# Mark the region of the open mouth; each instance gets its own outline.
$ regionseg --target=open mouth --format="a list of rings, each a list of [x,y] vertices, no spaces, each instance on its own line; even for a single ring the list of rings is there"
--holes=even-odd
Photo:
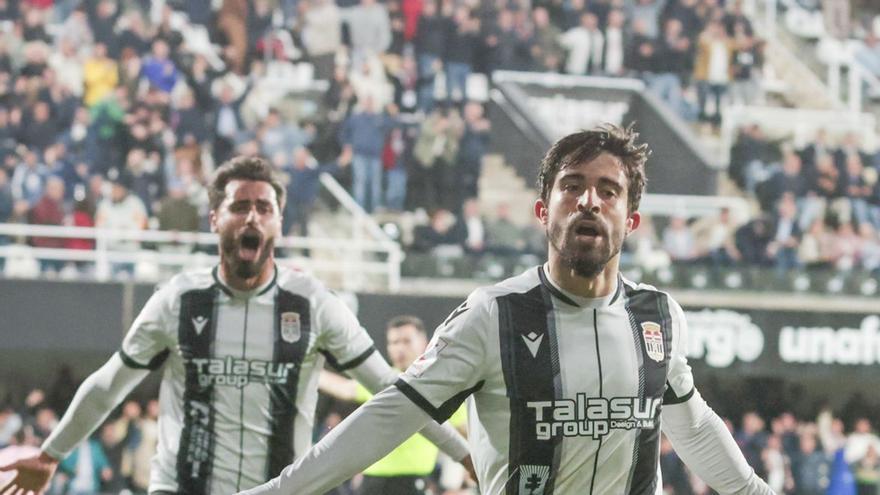
[[[579,224],[575,229],[575,233],[577,236],[590,237],[598,237],[602,235],[602,231],[597,225],[593,224]]]
[[[255,260],[259,251],[261,243],[261,237],[259,233],[253,232],[248,232],[241,235],[240,240],[240,244],[239,255],[242,260]]]

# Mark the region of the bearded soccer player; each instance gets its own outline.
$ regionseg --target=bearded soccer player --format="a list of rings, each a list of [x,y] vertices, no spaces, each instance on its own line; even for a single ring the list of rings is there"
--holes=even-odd
[[[545,227],[549,243],[548,262],[493,286],[478,289],[439,326],[426,353],[392,387],[375,396],[278,477],[246,494],[319,494],[389,451],[393,446],[429,422],[445,420],[468,395],[469,442],[482,494],[616,494],[659,495],[662,491],[658,452],[662,428],[688,466],[714,489],[723,494],[769,494],[773,491],[751,470],[720,418],[708,407],[694,387],[693,378],[685,357],[686,323],[682,308],[667,294],[647,285],[632,282],[619,275],[619,255],[624,238],[640,225],[639,203],[645,185],[644,166],[649,149],[636,143],[633,130],[607,126],[566,136],[554,144],[542,161],[539,177],[540,196],[533,211]]]
[[[42,454],[1,468],[19,473],[0,493],[43,492],[57,465],[107,417],[117,404],[152,370],[165,369],[161,386],[158,453],[152,460],[150,495],[183,493],[192,495],[232,493],[258,485],[273,477],[311,445],[319,373],[326,360],[355,377],[374,393],[393,383],[397,375],[375,350],[371,339],[345,305],[313,277],[274,264],[274,241],[280,234],[285,191],[265,160],[241,157],[220,167],[209,192],[211,228],[219,234],[220,264],[214,268],[181,273],[153,295],[134,322],[117,353],[82,384],[62,420],[42,446]],[[453,428],[435,424],[422,432],[457,460],[467,458],[467,444]]]

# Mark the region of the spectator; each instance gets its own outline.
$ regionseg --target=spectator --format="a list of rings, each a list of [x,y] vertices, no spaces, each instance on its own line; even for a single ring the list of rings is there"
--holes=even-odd
[[[176,138],[176,142],[185,145],[190,145],[206,143],[209,139],[210,134],[207,125],[205,112],[196,104],[195,97],[192,91],[188,89],[180,93],[174,113],[173,126]]]
[[[455,9],[454,19],[450,25],[450,30],[445,47],[444,59],[446,72],[446,92],[448,101],[462,102],[468,99],[467,81],[472,71],[479,38],[480,25],[479,20],[472,16],[469,8],[465,6],[460,6]],[[430,86],[433,91],[432,81],[426,81],[426,88]]]
[[[682,81],[689,68],[692,48],[690,40],[683,33],[682,23],[677,19],[671,18],[666,21],[663,32],[663,37],[658,46],[656,73],[648,79],[650,89],[667,103],[672,110],[683,116],[687,114],[685,110],[682,89]]]
[[[792,461],[792,471],[795,483],[796,493],[804,495],[824,495],[829,482],[830,463],[825,455],[817,449],[816,437],[808,432],[800,435],[799,450],[798,455]]]
[[[390,20],[386,6],[374,0],[361,0],[359,5],[343,10],[342,19],[348,26],[352,52],[353,65],[358,66],[363,59],[370,55],[379,55],[385,53],[391,44],[391,33]]]
[[[487,223],[486,230],[486,250],[494,254],[507,255],[519,254],[525,249],[525,242],[521,234],[521,229],[511,220],[510,207],[507,203],[502,202],[496,206],[495,217]]]
[[[309,145],[313,139],[314,129],[302,129],[294,123],[288,123],[284,122],[278,108],[270,108],[259,134],[262,154],[270,157],[279,152],[286,152],[289,150]]]
[[[101,483],[111,480],[113,473],[103,448],[97,439],[91,439],[84,442],[59,464],[58,470],[70,478],[66,485],[64,492],[71,495],[88,495],[101,492]]]
[[[665,435],[662,435],[660,445],[660,468],[662,473],[663,487],[664,493],[671,493],[677,495],[692,495],[693,493],[686,469],[683,463],[673,450],[671,443]]]
[[[838,227],[835,234],[834,245],[831,256],[831,260],[836,270],[843,272],[849,272],[857,267],[859,250],[861,243],[861,239],[855,231],[852,224],[848,222],[843,222]]]
[[[772,240],[773,232],[771,231],[772,225],[768,218],[764,217],[759,217],[754,219],[738,229],[736,233],[736,247],[741,256],[740,260],[748,265],[757,266],[772,266],[774,260],[768,257],[768,246]]]
[[[762,453],[767,446],[768,442],[768,436],[765,430],[765,422],[758,414],[753,411],[749,411],[744,414],[742,420],[742,428],[735,436],[736,441],[743,453],[750,466],[754,467],[756,472],[760,477],[765,478],[767,474],[762,457]]]
[[[815,173],[811,177],[801,211],[800,222],[801,227],[811,224],[813,220],[824,218],[829,207],[834,213],[838,221],[845,222],[849,217],[849,201],[844,196],[844,184],[840,173],[835,164],[832,155],[824,154],[818,157],[815,168]]]
[[[731,62],[732,80],[730,87],[732,104],[749,105],[758,100],[760,88],[759,83],[759,71],[762,65],[761,43],[751,34],[743,22],[736,22],[732,36],[734,49]]]
[[[185,184],[179,180],[172,180],[168,186],[168,194],[160,201],[157,214],[159,229],[166,231],[195,232],[199,231],[200,223],[200,218],[198,209],[188,198]]]
[[[79,53],[80,45],[76,45],[74,41],[67,37],[61,37],[59,43],[59,49],[51,54],[49,58],[49,65],[55,72],[61,84],[64,84],[70,91],[74,95],[78,98],[82,97],[84,88],[84,75],[83,60]]]
[[[43,195],[45,183],[48,175],[46,167],[39,159],[38,154],[34,151],[24,148],[23,150],[24,160],[16,166],[11,181],[11,186],[14,198],[18,200],[23,200],[27,202],[29,207],[33,207]]]
[[[657,38],[659,34],[659,18],[664,2],[660,0],[636,0],[629,3],[628,18],[634,21],[638,20],[644,23],[647,27],[645,35],[651,38]]]
[[[581,15],[580,25],[563,33],[560,39],[561,44],[568,52],[565,69],[568,74],[582,75],[596,71],[601,68],[602,56],[604,48],[604,36],[598,27],[598,20],[594,13],[586,12]]]
[[[658,47],[655,39],[647,35],[648,29],[647,25],[643,20],[635,19],[632,22],[632,35],[630,39],[624,61],[627,69],[640,77],[650,76],[656,66],[655,62],[658,56]]]
[[[721,102],[730,82],[732,57],[734,47],[732,42],[728,37],[721,22],[713,19],[701,34],[698,42],[695,62],[694,77],[697,85],[699,114],[700,120],[710,122],[716,126],[720,124],[721,118]],[[710,115],[707,110],[708,99],[710,95],[714,98],[714,112]]]
[[[90,107],[104,99],[116,86],[119,80],[118,75],[118,66],[116,62],[108,56],[107,47],[104,43],[99,42],[95,44],[91,58],[87,59],[83,67],[84,92],[84,103]],[[111,2],[103,1],[98,5],[103,5]]]
[[[871,222],[871,218],[868,201],[872,195],[873,189],[873,184],[869,183],[866,174],[866,170],[863,164],[861,156],[857,153],[847,155],[846,159],[845,170],[843,177],[845,194],[849,201],[849,209],[852,213],[852,218],[857,226]]]
[[[462,229],[457,227],[456,217],[449,211],[441,208],[431,211],[429,224],[417,226],[414,230],[411,250],[418,252],[433,253],[439,255],[457,256],[461,254],[461,244],[463,240]]]
[[[665,230],[663,234],[663,247],[674,261],[681,262],[692,262],[696,257],[696,243],[693,233],[688,225],[687,219],[682,216],[672,216],[669,225]]]
[[[415,136],[417,129],[412,127],[404,128],[396,125],[388,134],[382,154],[382,164],[385,171],[386,187],[384,204],[390,211],[400,211],[404,209],[407,193],[408,167],[413,158],[412,154]]]
[[[106,229],[116,233],[122,233],[143,230],[147,227],[147,216],[146,209],[142,201],[135,195],[130,193],[132,179],[128,173],[122,172],[110,178],[112,184],[111,195],[100,203],[96,213],[96,227]],[[123,239],[114,239],[107,242],[109,250],[128,252],[137,251],[141,245],[138,241]],[[113,263],[112,269],[113,275],[133,275],[134,263],[130,262]]]
[[[418,108],[426,114],[431,112],[434,107],[435,78],[442,68],[442,57],[446,54],[447,44],[451,29],[450,20],[440,14],[435,0],[425,0],[422,13],[418,21],[414,43],[417,60],[419,77]],[[462,28],[461,23],[455,26],[456,31],[452,33],[453,41],[449,49],[458,51],[467,40],[462,40],[458,30]],[[456,58],[460,58],[460,54],[456,53]]]
[[[29,223],[33,225],[62,226],[65,222],[64,193],[64,183],[62,179],[56,176],[51,176],[47,179],[45,190],[41,198],[34,206],[29,213]],[[37,248],[56,249],[63,248],[65,243],[64,238],[52,237],[32,237],[31,244]],[[53,275],[61,271],[65,261],[52,258],[40,258],[41,272]]]
[[[810,269],[818,269],[830,267],[834,241],[833,233],[829,232],[823,219],[817,219],[810,226],[808,230],[803,236],[798,251],[798,259],[800,264]]]
[[[21,142],[33,150],[40,153],[55,142],[59,129],[58,124],[51,117],[49,104],[44,101],[39,101],[34,104],[33,109],[24,124],[20,138]]]
[[[783,452],[781,438],[777,435],[772,435],[768,437],[767,445],[761,455],[767,473],[766,479],[769,486],[776,493],[788,493],[792,491],[794,487],[790,467],[790,461],[786,454]]]
[[[212,128],[215,133],[213,147],[214,160],[218,163],[223,163],[232,157],[236,143],[246,128],[241,113],[241,106],[248,93],[246,89],[237,94],[231,84],[224,81],[220,87],[219,99],[214,109],[214,118]]]
[[[552,24],[547,9],[542,6],[534,7],[532,14],[535,32],[535,42],[532,48],[532,57],[536,62],[541,71],[558,72],[563,63],[564,53],[560,40],[562,33],[559,28]]]
[[[166,93],[170,93],[179,78],[179,73],[174,64],[169,57],[169,47],[165,40],[158,38],[153,41],[152,45],[151,56],[144,59],[142,69],[142,77],[154,87]]]
[[[880,456],[875,445],[869,445],[865,456],[851,467],[856,483],[857,495],[873,495],[877,494],[880,487]]]
[[[615,8],[610,11],[607,18],[607,23],[604,34],[605,38],[605,51],[603,59],[602,72],[607,75],[615,77],[623,76],[625,72],[625,60],[627,48],[627,41],[626,34],[624,29],[626,21],[623,11]]]
[[[775,259],[777,274],[780,278],[785,276],[786,274],[799,268],[799,262],[797,254],[801,235],[796,217],[797,209],[794,197],[790,194],[785,194],[779,201],[775,218],[771,228],[772,238],[767,246],[767,258]]]
[[[480,212],[480,204],[478,198],[470,198],[464,201],[462,209],[462,220],[466,233],[463,242],[463,246],[466,252],[474,254],[479,254],[483,252],[486,246],[486,222]]]
[[[367,97],[362,103],[359,111],[351,115],[342,126],[340,140],[345,149],[344,153],[352,155],[352,164],[354,199],[368,212],[372,212],[375,208],[381,206],[382,196],[382,170],[381,155],[386,136],[392,125],[396,109],[393,105],[389,106],[390,113],[379,113],[372,98]]]
[[[23,422],[19,414],[17,414],[10,403],[0,404],[0,450],[10,445],[14,442],[14,438],[22,426]]]
[[[451,210],[458,210],[461,203],[455,191],[456,185],[454,162],[458,154],[462,132],[462,122],[456,110],[445,112],[435,109],[422,124],[414,148],[414,157],[418,163],[416,176],[412,182],[417,184],[415,194],[420,200],[418,206],[425,206],[430,209],[440,207]]]
[[[741,255],[736,246],[736,233],[739,226],[728,208],[721,208],[717,217],[708,216],[695,222],[691,229],[694,233],[696,247],[698,255],[706,258],[715,268],[729,266],[741,259]]]
[[[464,108],[464,127],[459,146],[458,156],[456,161],[458,179],[461,186],[460,193],[462,199],[478,196],[478,182],[482,172],[482,162],[489,145],[491,124],[484,116],[483,106],[478,102],[467,102]]]
[[[791,194],[799,203],[806,194],[807,190],[807,181],[802,172],[802,162],[800,156],[789,148],[783,152],[782,168],[774,173],[769,179],[761,184],[757,189],[758,198],[762,205],[762,209],[769,209],[769,205],[775,204],[784,194]],[[762,175],[763,171],[755,173],[756,177]]]
[[[338,163],[320,164],[307,148],[300,146],[293,151],[291,165],[285,165],[283,171],[288,174],[287,189],[287,203],[283,219],[284,223],[283,232],[288,235],[308,236],[311,213],[318,195],[320,174],[325,173],[338,174],[342,167],[347,167],[349,163],[349,156],[343,156]]]
[[[333,79],[336,55],[342,45],[341,20],[340,10],[333,0],[308,0],[305,4],[305,13],[303,19],[303,26],[301,34],[303,45],[311,62],[315,67],[315,78],[327,80]]]
[[[115,30],[115,25],[120,13],[115,2],[108,0],[99,0],[97,3],[93,2],[87,5],[87,9],[90,25],[96,45],[100,44],[111,50],[118,48],[117,36]],[[117,55],[116,51],[110,51],[111,56]]]

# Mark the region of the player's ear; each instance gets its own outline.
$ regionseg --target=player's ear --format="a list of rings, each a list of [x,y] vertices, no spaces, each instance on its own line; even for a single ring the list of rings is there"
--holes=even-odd
[[[210,229],[212,233],[216,233],[218,232],[217,223],[217,215],[215,210],[210,210],[209,213],[209,217]]]
[[[534,208],[534,214],[537,219],[541,222],[541,224],[546,226],[548,219],[548,210],[545,203],[543,199],[539,198],[535,201]]]
[[[639,212],[637,211],[630,214],[626,221],[627,225],[627,234],[628,234],[637,229],[640,224],[641,217]]]

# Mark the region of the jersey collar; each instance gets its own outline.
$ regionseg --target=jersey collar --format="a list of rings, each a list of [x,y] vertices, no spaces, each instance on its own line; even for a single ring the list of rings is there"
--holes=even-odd
[[[274,287],[277,281],[278,273],[277,265],[273,264],[273,275],[270,281],[259,287],[249,291],[242,291],[231,288],[223,281],[219,275],[219,265],[215,266],[212,271],[212,275],[217,286],[230,297],[245,298],[249,298],[253,296],[260,296],[266,293]]]
[[[615,303],[619,297],[623,283],[619,274],[617,278],[617,285],[615,290],[611,296],[606,296],[598,298],[587,298],[575,295],[559,287],[549,276],[543,264],[538,267],[538,274],[541,282],[552,295],[567,304],[576,307],[587,307],[592,308],[596,307],[609,306]]]

